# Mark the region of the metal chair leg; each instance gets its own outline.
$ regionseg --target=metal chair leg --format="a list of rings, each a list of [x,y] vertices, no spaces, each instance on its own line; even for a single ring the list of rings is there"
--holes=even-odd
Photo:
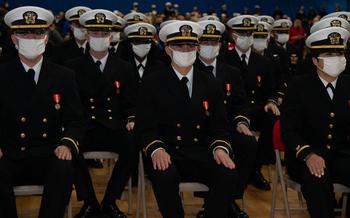
[[[346,218],[347,205],[348,199],[348,193],[343,193],[343,201],[342,205],[341,218]]]
[[[132,208],[132,181],[131,176],[128,181],[128,214],[131,215],[132,215],[132,211],[133,213]]]
[[[276,164],[276,169],[273,182],[273,186],[272,199],[270,215],[270,218],[274,218],[275,217],[276,205],[277,192],[278,180],[278,176],[279,178],[277,167],[277,162]],[[277,152],[279,151],[274,151]]]
[[[283,175],[283,173],[281,163],[280,156],[278,155],[276,159],[277,167],[278,173],[279,171],[278,175],[280,178],[284,200],[285,211],[287,216],[287,218],[291,218],[290,213],[289,204],[288,202],[287,187],[284,180]]]

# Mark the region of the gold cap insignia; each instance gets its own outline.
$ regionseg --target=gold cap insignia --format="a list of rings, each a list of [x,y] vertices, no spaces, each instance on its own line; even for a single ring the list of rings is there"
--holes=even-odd
[[[243,21],[243,25],[246,26],[250,26],[251,24],[251,19],[249,18],[244,18]]]
[[[101,13],[97,13],[95,16],[96,23],[101,24],[101,23],[105,23],[106,16],[104,15],[106,14]]]
[[[264,22],[268,22],[268,19],[265,17],[264,17],[260,19],[262,20],[260,21]]]
[[[346,20],[348,20],[348,16],[344,14],[339,15],[338,17],[342,18]]]
[[[341,27],[341,21],[337,20],[332,20],[334,21],[331,21],[330,25],[333,27]]]
[[[143,36],[147,35],[147,28],[145,27],[140,27],[139,30],[139,35]]]
[[[23,16],[24,19],[26,24],[35,24],[37,20],[37,17],[38,19],[37,13],[36,13],[32,11],[28,11],[24,13]]]
[[[81,9],[77,11],[77,13],[79,17],[87,11],[83,9]]]
[[[140,21],[141,19],[139,15],[135,15],[134,18],[135,21]]]
[[[331,44],[334,45],[340,44],[341,35],[339,33],[335,32],[334,32],[330,34],[329,33],[328,37],[330,41]]]
[[[282,22],[281,25],[282,28],[288,28],[288,26],[287,22]]]
[[[257,31],[259,32],[263,32],[264,30],[264,25],[262,24],[258,24],[257,27]]]
[[[208,24],[206,27],[206,30],[207,34],[215,34],[216,26],[212,24]]]
[[[191,36],[192,31],[192,27],[188,25],[184,25],[180,27],[180,31],[183,37],[184,36],[186,37]]]

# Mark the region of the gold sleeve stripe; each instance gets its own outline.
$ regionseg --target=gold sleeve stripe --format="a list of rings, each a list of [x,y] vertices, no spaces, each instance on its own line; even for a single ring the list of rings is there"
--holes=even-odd
[[[155,140],[153,141],[147,145],[144,149],[145,154],[146,153],[150,146],[151,146],[156,143],[160,143],[164,144],[165,143],[160,140]]]
[[[273,99],[268,99],[267,102],[271,102],[277,104],[277,102]]]
[[[299,154],[302,150],[303,150],[311,146],[307,145],[305,145],[303,146],[297,150],[296,155],[297,158]]]
[[[66,140],[70,141],[72,144],[73,142],[73,144],[75,147],[78,153],[79,153],[79,149],[78,142],[76,142],[72,139],[68,137],[63,137],[61,140],[61,141]]]
[[[235,117],[234,120],[239,119],[237,118],[242,118],[247,120],[248,124],[250,124],[250,119],[242,115],[239,115]]]
[[[132,119],[136,117],[134,116],[131,116],[127,117],[127,119]]]
[[[216,140],[212,143],[211,144],[209,147],[212,147],[214,144],[219,143],[224,143],[225,144],[232,149],[231,144],[223,140]]]
[[[282,92],[276,92],[281,95],[286,95]]]

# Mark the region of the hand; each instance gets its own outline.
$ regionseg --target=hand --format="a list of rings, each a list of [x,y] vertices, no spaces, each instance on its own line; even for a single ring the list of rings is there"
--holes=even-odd
[[[225,150],[221,149],[222,148],[217,148],[214,153],[214,158],[218,165],[222,164],[227,168],[233,170],[231,169],[235,169],[235,165],[231,158],[230,157]]]
[[[126,128],[128,131],[132,131],[135,125],[135,122],[131,122],[133,121],[129,122],[126,124]]]
[[[0,160],[2,158],[3,154],[0,148]]]
[[[153,167],[156,170],[164,170],[168,169],[168,168],[171,163],[171,159],[169,154],[163,149],[156,150],[152,157]]]
[[[59,146],[54,150],[54,152],[58,159],[63,160],[72,160],[72,155],[70,150],[67,146],[63,145]]]
[[[324,174],[325,162],[323,158],[315,154],[311,154],[307,157],[306,164],[309,169],[311,174],[317,177],[321,178]]]
[[[280,112],[276,104],[275,104],[271,102],[269,102],[264,108],[265,112],[272,111],[273,114],[277,116],[280,116]]]
[[[253,136],[253,135],[248,126],[242,123],[240,124],[238,124],[236,129],[238,133],[239,132],[241,134],[243,134],[247,136]]]

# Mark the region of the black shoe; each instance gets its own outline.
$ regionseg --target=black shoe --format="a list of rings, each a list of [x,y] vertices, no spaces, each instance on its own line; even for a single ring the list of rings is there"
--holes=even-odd
[[[96,218],[100,217],[101,213],[101,210],[98,204],[98,206],[93,206],[85,204],[84,204],[80,211],[77,215],[74,216],[74,218]]]
[[[120,211],[118,207],[114,204],[109,204],[111,205],[103,205],[102,208],[102,212],[107,216],[110,218],[127,218],[127,217],[124,213]]]
[[[260,171],[256,171],[254,174],[252,179],[252,183],[256,188],[267,191],[271,190],[270,184],[264,177]]]
[[[230,206],[229,211],[229,218],[249,218],[248,214],[242,210],[240,208],[234,201]]]
[[[206,218],[205,210],[201,210],[197,213],[196,218]]]
[[[102,169],[103,167],[103,162],[102,164],[101,160],[97,159],[87,159],[85,160],[88,166],[88,167],[93,168]]]

